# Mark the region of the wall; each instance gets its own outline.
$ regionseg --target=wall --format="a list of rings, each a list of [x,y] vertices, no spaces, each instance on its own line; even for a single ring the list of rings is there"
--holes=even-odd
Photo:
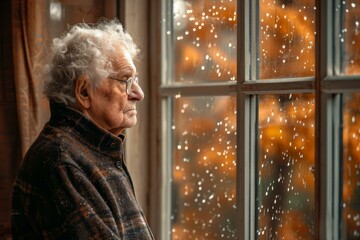
[[[131,129],[126,130],[126,162],[133,180],[137,198],[145,213],[148,217],[148,196],[149,192],[148,169],[150,162],[148,151],[149,147],[148,134],[149,136],[149,117],[150,113],[149,104],[150,98],[148,78],[148,72],[149,72],[147,59],[148,53],[147,45],[148,31],[148,12],[147,1],[135,0],[130,1],[125,1],[125,8],[124,25],[126,29],[131,35],[139,47],[141,51],[139,58],[135,63],[139,77],[139,82],[144,92],[145,96],[144,100],[141,103],[137,104],[138,114],[138,122],[136,126]]]

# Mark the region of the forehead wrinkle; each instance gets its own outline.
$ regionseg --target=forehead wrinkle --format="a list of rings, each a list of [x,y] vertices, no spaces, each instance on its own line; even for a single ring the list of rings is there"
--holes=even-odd
[[[118,74],[122,76],[129,75],[131,76],[135,74],[136,73],[136,69],[130,56],[127,52],[121,49],[117,52],[121,54],[115,55],[113,57],[113,61],[115,69],[114,69]]]
[[[130,76],[134,75],[135,71],[135,70],[132,66],[128,64],[129,65],[123,66],[125,67],[120,67],[120,71],[119,69],[118,74],[122,75],[120,76],[125,76],[130,75]]]

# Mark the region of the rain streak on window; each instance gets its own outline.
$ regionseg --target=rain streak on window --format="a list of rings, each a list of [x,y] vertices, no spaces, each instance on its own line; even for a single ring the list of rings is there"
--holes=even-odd
[[[174,80],[177,82],[186,82],[191,83],[215,81],[236,81],[236,23],[237,19],[236,14],[236,0],[220,0],[216,1],[210,0],[173,0],[173,18],[172,29],[167,32],[169,35],[173,34],[174,52]]]
[[[316,10],[315,5],[315,0],[294,0],[290,1],[280,0],[258,0],[259,5],[258,28],[258,45],[257,62],[259,71],[256,78],[263,79],[284,78],[307,77],[315,75],[315,14]]]
[[[343,143],[342,166],[342,211],[342,239],[360,239],[360,93],[356,93],[352,94],[343,94]]]
[[[180,97],[174,99],[173,124],[172,128],[173,136],[173,165],[172,188],[171,239],[236,239],[235,220],[236,204],[235,200],[236,184],[236,99],[232,97]]]
[[[315,155],[314,131],[315,107],[314,94],[291,94],[289,95],[269,95],[259,96],[257,159],[257,192],[256,196],[257,214],[257,221],[256,234],[258,240],[279,239],[314,239],[315,235],[314,227],[315,219],[315,177],[314,173]]]
[[[360,17],[360,2],[355,0],[351,0],[349,1],[340,1],[336,7],[336,12],[341,12],[340,16],[342,16],[341,22],[341,26],[339,34],[339,38],[341,47],[340,61],[341,65],[341,74],[351,75],[360,74]]]

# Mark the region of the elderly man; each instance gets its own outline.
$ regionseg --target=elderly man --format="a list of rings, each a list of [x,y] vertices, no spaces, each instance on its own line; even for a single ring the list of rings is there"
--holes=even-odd
[[[142,100],[144,95],[139,85],[133,60],[139,51],[129,34],[125,32],[119,22],[103,20],[95,25],[80,24],[71,28],[64,36],[53,41],[51,55],[46,70],[46,77],[44,91],[50,102],[51,118],[28,151],[20,169],[14,185],[12,207],[12,229],[13,239],[154,239],[135,196],[133,185],[128,171],[124,163],[124,137],[121,133],[126,128],[133,127],[137,121],[136,103]]]

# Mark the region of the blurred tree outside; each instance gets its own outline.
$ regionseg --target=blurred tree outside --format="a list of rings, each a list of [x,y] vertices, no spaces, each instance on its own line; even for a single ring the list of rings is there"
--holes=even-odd
[[[171,215],[172,239],[233,239],[236,233],[235,219],[236,159],[236,100],[235,96],[211,97],[187,97],[175,96],[173,100],[173,121],[172,126],[173,140],[172,211]],[[257,216],[256,231],[257,239],[315,239],[315,177],[314,173],[315,157],[315,94],[284,94],[282,95],[258,95],[257,137],[256,158],[257,158],[256,209]],[[193,83],[224,81],[236,81],[237,68],[236,61],[236,0],[173,0],[173,31],[174,51],[174,82]],[[315,76],[315,21],[316,15],[315,0],[259,0],[258,26],[250,26],[257,28],[257,78],[261,80],[304,77]],[[343,117],[344,125],[343,138],[344,150],[343,183],[343,205],[344,239],[354,239],[359,237],[360,215],[359,195],[360,173],[360,123],[359,94],[348,96],[344,102]],[[342,36],[345,40],[343,59],[349,59],[344,66],[343,74],[353,74],[360,73],[360,59],[358,39],[358,12],[360,7],[346,2],[343,7],[352,11],[345,11],[344,24],[348,29]]]

